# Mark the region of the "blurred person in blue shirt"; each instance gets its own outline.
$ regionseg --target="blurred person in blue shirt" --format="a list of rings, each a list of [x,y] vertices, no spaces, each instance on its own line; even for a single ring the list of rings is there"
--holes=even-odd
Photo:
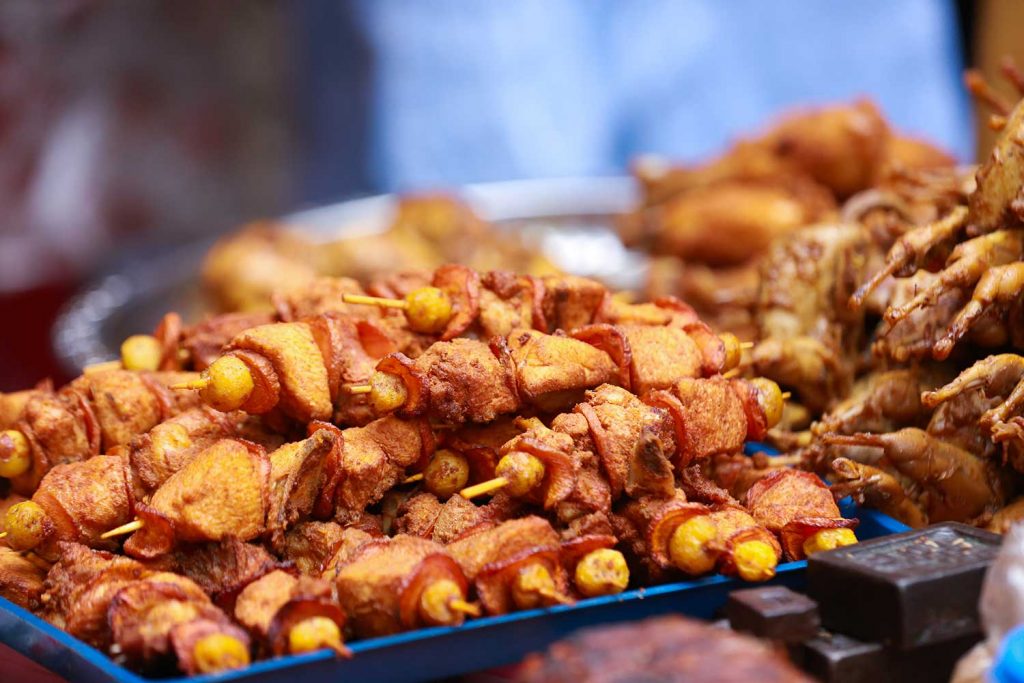
[[[717,153],[739,134],[754,131],[788,107],[872,97],[897,129],[949,148],[962,162],[974,158],[970,104],[960,78],[963,63],[954,4],[943,0],[829,2],[734,0],[400,0],[314,0],[299,5],[300,129],[305,139],[302,200],[323,202],[357,191],[394,191],[517,178],[622,174],[634,156],[650,152],[689,162]]]

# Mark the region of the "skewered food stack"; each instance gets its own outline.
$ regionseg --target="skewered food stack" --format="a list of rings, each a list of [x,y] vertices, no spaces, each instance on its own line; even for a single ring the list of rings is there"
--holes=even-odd
[[[241,666],[254,658],[327,648],[345,655],[344,641],[552,605],[619,592],[642,582],[720,570],[756,582],[772,577],[781,554],[780,537],[704,474],[709,457],[738,454],[748,439],[760,439],[781,417],[785,397],[771,380],[722,377],[738,364],[745,348],[732,336],[714,334],[685,304],[668,298],[651,304],[624,304],[592,280],[559,276],[533,278],[445,265],[428,278],[404,280],[389,292],[364,293],[347,282],[325,281],[278,296],[279,314],[212,319],[199,331],[168,314],[153,336],[137,336],[124,345],[120,367],[90,372],[58,393],[46,388],[3,397],[8,452],[22,452],[21,434],[46,465],[35,482],[13,477],[3,507],[0,591],[139,669],[205,672]],[[71,417],[55,422],[94,440],[63,461],[36,446],[55,430],[34,416],[53,404]]]

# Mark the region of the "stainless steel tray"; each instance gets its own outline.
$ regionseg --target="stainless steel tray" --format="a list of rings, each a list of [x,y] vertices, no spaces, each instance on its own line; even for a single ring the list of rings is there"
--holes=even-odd
[[[612,229],[613,216],[629,209],[637,198],[633,180],[623,177],[582,179],[576,178],[512,181],[465,186],[457,191],[481,216],[504,229],[520,231],[565,271],[598,278],[617,288],[636,288],[643,282],[646,263],[645,255],[625,249]],[[196,280],[202,258],[214,241],[210,239],[156,253],[126,255],[117,266],[94,281],[69,302],[55,324],[53,338],[56,354],[69,374],[75,375],[86,365],[116,358],[121,341],[129,335],[152,330],[162,314],[173,309],[193,317],[202,311]],[[397,200],[394,195],[380,195],[304,210],[284,217],[285,221],[306,235],[323,240],[379,232],[389,224]]]

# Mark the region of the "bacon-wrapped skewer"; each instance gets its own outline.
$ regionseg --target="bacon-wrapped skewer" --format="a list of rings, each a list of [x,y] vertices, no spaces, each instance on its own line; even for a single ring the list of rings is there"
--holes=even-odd
[[[262,647],[272,655],[297,654],[328,648],[341,655],[349,654],[341,640],[346,619],[335,597],[331,584],[324,579],[306,576],[298,577],[277,569],[254,581],[242,590],[235,603],[234,614],[238,622],[259,637]]]
[[[499,416],[527,408],[548,412],[566,408],[579,401],[585,391],[609,382],[629,389],[634,383],[645,390],[669,388],[681,379],[706,374],[691,337],[674,327],[647,328],[603,327],[579,329],[573,336],[548,335],[532,330],[514,331],[507,339],[495,338],[490,344],[464,339],[436,343],[415,361],[399,353],[386,357],[377,366],[368,386],[349,388],[369,394],[372,406],[381,414],[395,411],[404,416],[425,415],[441,423],[488,422]],[[642,331],[645,342],[633,348],[628,340],[633,332]],[[660,344],[646,337],[651,335],[664,337]],[[721,364],[712,374],[716,374],[726,367]]]
[[[537,420],[520,422],[528,431],[512,439],[499,450],[502,455],[495,468],[496,478],[462,490],[462,496],[472,497],[503,488],[514,497],[529,497],[549,510],[572,494],[581,469],[577,450],[595,453],[601,472],[610,487],[610,500],[616,500],[624,493],[632,497],[647,495],[665,498],[673,496],[675,484],[672,466],[681,471],[693,462],[715,454],[738,452],[746,440],[761,438],[780,419],[783,401],[779,387],[769,380],[727,380],[717,377],[681,380],[669,391],[649,392],[647,404],[623,388],[606,384],[588,393],[572,412],[554,418],[550,430]]]
[[[496,526],[488,526],[451,543],[447,548],[469,580],[473,582],[477,596],[486,612],[493,615],[503,614],[516,609],[523,610],[572,602],[569,592],[569,576],[561,561],[561,543],[558,535],[550,523],[540,517],[530,516],[506,521]]]
[[[184,464],[147,499],[136,499],[136,490],[129,486],[130,469],[126,458],[107,455],[56,467],[45,478],[31,500],[13,506],[4,517],[8,543],[17,550],[31,550],[51,557],[57,542],[74,541],[98,548],[113,547],[112,536],[137,531],[125,544],[125,552],[138,558],[156,558],[171,552],[179,541],[196,542],[219,541],[231,537],[245,541],[266,535],[273,542],[279,540],[288,526],[311,513],[329,477],[326,465],[335,447],[334,432],[320,429],[307,440],[283,445],[269,454],[256,443],[231,439],[218,440]]]
[[[700,575],[716,569],[725,575],[735,575],[747,581],[764,581],[773,577],[782,551],[773,534],[738,505],[726,503],[712,507],[699,503],[689,502],[679,490],[672,499],[645,498],[626,502],[613,517],[613,524],[636,563],[643,567],[650,578],[657,580],[668,570],[676,569],[690,575]]]
[[[225,354],[207,367],[201,380],[187,386],[198,389],[204,400],[218,409],[262,413],[276,409],[299,421],[330,418],[332,407],[350,403],[365,405],[365,398],[355,398],[372,390],[342,391],[343,385],[367,381],[371,364],[388,353],[399,352],[394,358],[400,365],[414,363],[403,351],[413,347],[401,344],[387,318],[372,321],[329,311],[298,321],[264,325],[245,330],[224,347]],[[605,351],[608,358],[600,358],[577,343],[543,342],[548,325],[539,330],[528,320],[513,319],[500,327],[515,364],[544,362],[545,351],[573,354],[579,362],[595,364],[596,374],[612,372],[608,364],[615,364],[622,376],[618,381],[637,390],[665,387],[667,378],[716,374],[736,366],[743,347],[733,335],[715,336],[684,303],[673,300],[635,306],[608,301],[601,318],[618,324],[587,325],[595,316],[572,313],[577,297],[564,293],[549,304],[576,338]],[[505,358],[486,360],[487,344],[442,336],[442,342],[432,345],[421,355],[434,357],[418,364],[421,370],[454,353],[470,353],[494,375],[495,363],[509,363]],[[382,409],[380,397],[371,395],[371,402],[379,413],[397,408],[401,404]],[[531,390],[544,390],[550,399],[555,390],[523,385],[519,387],[526,397]],[[508,356],[495,349],[490,355]],[[577,375],[584,365],[574,365]],[[561,367],[570,367],[566,357]]]
[[[461,624],[466,615],[479,616],[479,607],[467,602],[468,584],[462,570],[443,546],[419,537],[399,535],[388,539],[366,540],[354,550],[350,548],[340,551],[348,556],[330,564],[323,577],[334,581],[340,602],[349,619],[353,632],[361,638],[390,634],[423,626],[452,626]]]
[[[35,390],[28,396],[14,425],[0,433],[0,476],[10,478],[13,490],[30,495],[50,468],[56,465],[79,461],[124,445],[132,438],[147,431],[164,420],[196,404],[195,397],[168,390],[166,386],[195,376],[181,373],[142,373],[123,370],[106,370],[86,373],[59,391]]]
[[[843,518],[828,487],[815,474],[794,470],[778,470],[757,481],[747,492],[746,507],[758,522],[777,535],[787,556],[795,561],[817,552],[857,543],[853,530],[858,520]]]
[[[199,586],[181,575],[151,570],[134,560],[88,549],[81,545],[65,543],[60,547],[60,558],[47,575],[46,618],[71,634],[98,648],[109,649],[119,659],[141,669],[158,672],[174,661],[185,674],[210,673],[245,666],[250,662],[248,635],[213,604]]]

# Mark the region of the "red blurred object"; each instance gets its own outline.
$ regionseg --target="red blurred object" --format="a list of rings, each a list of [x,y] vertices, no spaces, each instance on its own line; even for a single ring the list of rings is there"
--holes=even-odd
[[[63,372],[53,352],[50,335],[52,323],[61,307],[74,293],[77,283],[71,282],[42,285],[28,290],[10,293],[0,293],[0,319],[5,322],[0,338],[0,391],[9,391],[28,388],[45,378],[51,378],[59,385],[70,379]]]

